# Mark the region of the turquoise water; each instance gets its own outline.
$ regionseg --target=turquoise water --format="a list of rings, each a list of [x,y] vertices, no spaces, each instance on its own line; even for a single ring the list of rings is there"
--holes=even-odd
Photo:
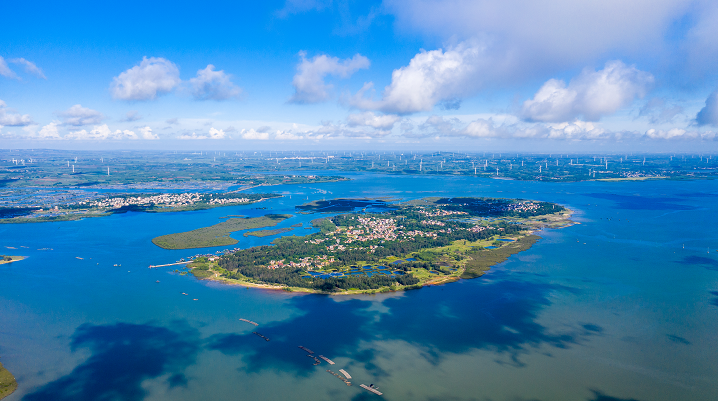
[[[15,374],[21,387],[7,400],[306,400],[368,399],[374,396],[357,385],[374,383],[388,400],[472,399],[487,400],[707,400],[718,394],[718,347],[714,347],[718,323],[718,201],[717,181],[668,182],[570,183],[564,184],[447,177],[399,177],[355,174],[353,181],[316,185],[272,187],[290,196],[257,205],[269,208],[230,207],[187,213],[144,214],[132,213],[72,222],[0,226],[0,244],[4,253],[29,256],[25,261],[0,266],[0,361]],[[294,204],[325,198],[390,196],[407,199],[433,195],[517,197],[562,203],[575,211],[577,225],[559,230],[546,230],[538,244],[495,268],[481,278],[401,293],[346,297],[303,295],[222,285],[172,273],[171,268],[148,269],[147,265],[171,262],[197,252],[161,250],[149,242],[154,236],[211,225],[232,214],[292,213]],[[316,366],[298,346],[303,345],[337,362]],[[233,235],[243,247],[269,243],[273,238],[243,237],[240,232]],[[345,368],[353,376],[351,388],[325,371]],[[314,215],[298,215],[279,224],[283,227],[313,219]],[[300,227],[287,234],[303,235],[312,231]],[[252,334],[254,330],[272,339],[268,342]],[[256,321],[258,328],[237,319]]]

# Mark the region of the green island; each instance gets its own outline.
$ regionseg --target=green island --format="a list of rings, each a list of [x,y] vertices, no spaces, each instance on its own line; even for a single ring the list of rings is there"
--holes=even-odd
[[[197,258],[185,268],[198,278],[249,286],[306,292],[339,294],[372,293],[411,289],[481,276],[493,266],[504,261],[512,255],[530,248],[539,238],[534,232],[543,228],[561,228],[572,224],[570,210],[554,203],[509,199],[481,198],[445,198],[433,197],[408,202],[391,204],[381,201],[338,199],[297,206],[298,211],[315,211],[350,212],[316,219],[311,222],[320,232],[304,236],[286,236],[274,240],[271,245],[254,247],[219,256]]]
[[[22,256],[21,256],[1,255],[0,256],[0,264],[12,263],[13,262],[22,260],[26,257]]]
[[[274,226],[286,219],[293,216],[280,214],[269,214],[264,216],[251,218],[230,218],[223,222],[207,227],[197,229],[190,231],[160,236],[152,239],[153,243],[161,248],[174,250],[233,245],[239,243],[236,239],[229,237],[230,233],[243,230]]]
[[[17,388],[17,384],[16,380],[12,374],[0,363],[0,400],[8,396],[14,392]]]

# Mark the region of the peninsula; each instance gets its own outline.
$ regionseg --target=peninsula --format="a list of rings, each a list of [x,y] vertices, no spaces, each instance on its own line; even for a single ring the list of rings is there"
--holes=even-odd
[[[8,396],[14,392],[17,388],[17,384],[16,380],[12,374],[0,362],[0,400]]]
[[[362,209],[313,220],[312,224],[320,231],[306,236],[288,236],[275,239],[270,246],[259,246],[236,251],[223,256],[198,258],[185,267],[199,278],[215,280],[233,284],[307,292],[344,294],[385,292],[408,289],[479,277],[493,266],[504,261],[511,255],[529,248],[540,238],[533,233],[545,227],[560,228],[573,224],[570,210],[553,203],[511,199],[479,198],[442,198],[434,197],[401,203],[375,201],[338,199],[297,206],[300,211],[329,210],[336,212],[360,205]]]

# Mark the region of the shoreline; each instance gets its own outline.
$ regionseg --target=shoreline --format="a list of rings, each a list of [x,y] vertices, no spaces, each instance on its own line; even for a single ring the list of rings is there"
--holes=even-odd
[[[5,368],[0,361],[0,400],[10,395],[15,392],[18,387],[17,381],[10,371]]]
[[[439,276],[417,284],[404,286],[399,284],[366,290],[349,290],[328,292],[302,287],[293,287],[263,283],[257,283],[220,277],[216,271],[209,270],[213,275],[206,277],[197,277],[192,272],[192,266],[188,272],[193,275],[197,280],[214,282],[227,285],[231,285],[275,291],[280,291],[292,293],[334,295],[371,295],[379,293],[385,293],[411,290],[434,285],[442,285],[462,280],[467,280],[481,277],[497,265],[503,263],[514,255],[530,249],[542,237],[536,234],[541,229],[561,229],[580,223],[570,219],[576,211],[567,208],[559,217],[555,216],[551,219],[547,218],[538,226],[534,226],[523,235],[504,245],[494,249],[479,249],[476,256],[483,256],[475,259],[470,257],[463,266],[451,274]],[[470,268],[465,265],[470,262],[476,262]],[[489,263],[480,263],[488,259]]]

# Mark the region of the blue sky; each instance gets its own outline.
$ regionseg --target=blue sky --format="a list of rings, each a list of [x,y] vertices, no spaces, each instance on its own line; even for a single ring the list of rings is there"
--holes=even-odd
[[[0,141],[2,148],[135,149],[311,149],[573,151],[679,151],[712,152],[718,150],[718,2],[705,0],[573,1],[390,0],[378,1],[289,0],[256,2],[72,2],[6,2],[0,5]]]

